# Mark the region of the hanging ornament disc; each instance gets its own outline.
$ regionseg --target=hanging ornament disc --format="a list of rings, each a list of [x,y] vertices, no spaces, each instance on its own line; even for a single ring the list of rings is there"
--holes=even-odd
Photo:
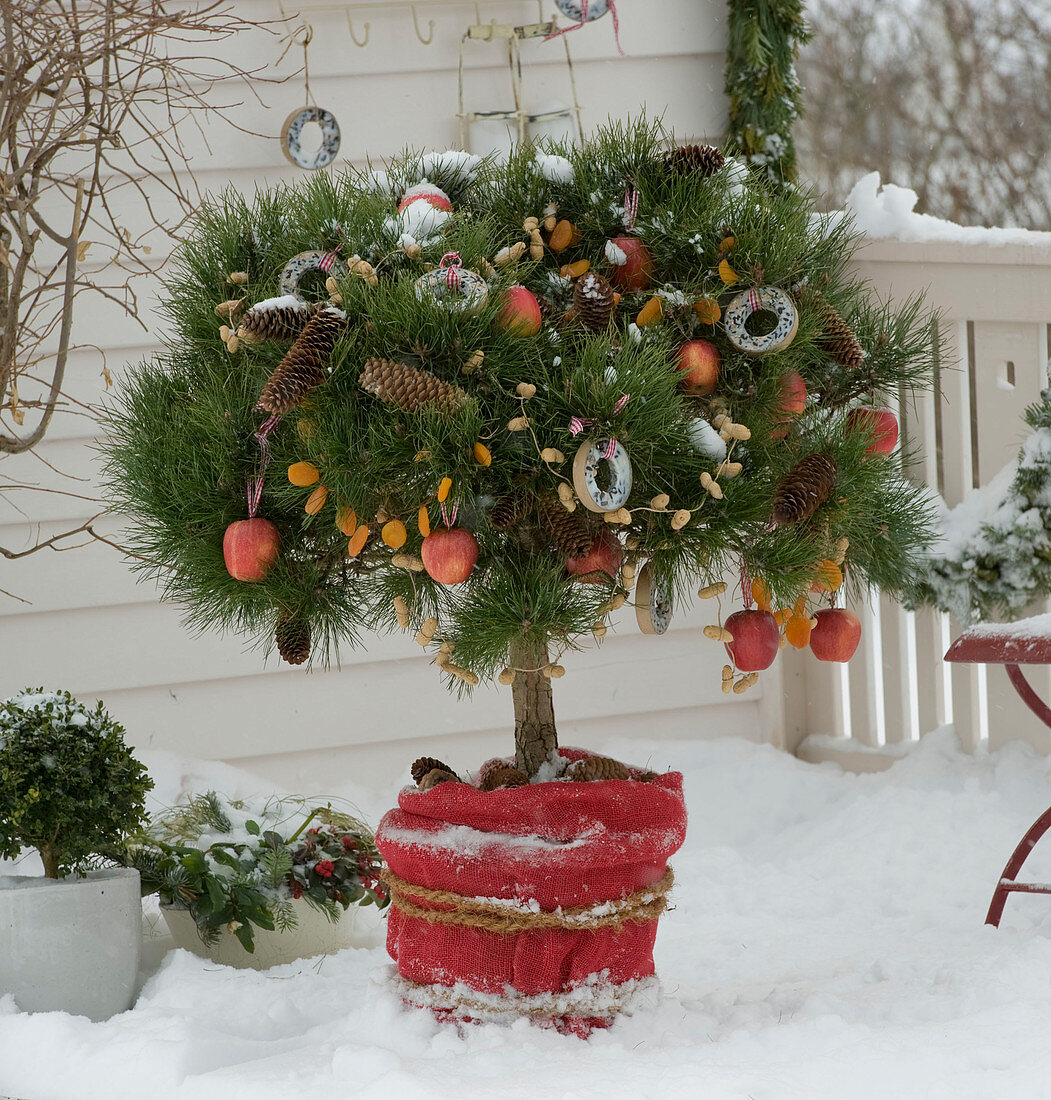
[[[309,171],[318,170],[327,166],[334,161],[341,144],[340,127],[334,115],[325,109],[308,106],[292,111],[283,124],[280,137],[284,155],[292,164]],[[321,145],[315,150],[304,149],[302,143],[303,128],[312,121],[320,127],[322,138]]]
[[[647,562],[639,572],[636,588],[635,606],[637,622],[642,633],[650,635],[663,635],[668,630],[673,614],[673,596],[671,590],[656,578],[651,563]]]
[[[746,354],[758,356],[782,350],[792,343],[798,328],[798,313],[789,295],[777,287],[751,288],[737,295],[726,308],[723,321],[726,334],[733,345]],[[760,336],[753,335],[746,327],[748,320],[756,313],[762,311],[773,313],[776,319],[775,327],[770,332]]]
[[[600,442],[586,441],[580,445],[573,462],[573,483],[578,497],[588,510],[601,513],[616,511],[626,504],[631,491],[633,476],[631,461],[626,450],[618,440],[604,440]],[[600,487],[600,471],[605,466],[603,481],[607,484],[605,488]]]
[[[587,22],[596,20],[606,15],[610,8],[609,0],[555,0],[556,7],[568,18],[578,22]]]
[[[480,275],[462,267],[438,268],[422,275],[415,283],[416,294],[420,301],[430,299],[452,310],[474,312],[481,308],[485,301],[488,293],[488,285]]]
[[[328,274],[343,274],[345,264],[334,253],[317,250],[309,250],[300,253],[290,259],[283,270],[279,282],[280,294],[302,297],[299,288],[300,281],[309,272],[318,271]]]

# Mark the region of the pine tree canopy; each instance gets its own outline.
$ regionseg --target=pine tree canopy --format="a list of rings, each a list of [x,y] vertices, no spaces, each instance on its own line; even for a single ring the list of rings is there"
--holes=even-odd
[[[131,371],[109,413],[107,485],[116,509],[130,517],[134,564],[187,609],[189,624],[274,639],[278,624],[289,651],[323,661],[370,629],[420,631],[457,689],[496,675],[522,651],[557,655],[582,643],[631,594],[633,568],[569,575],[566,549],[599,544],[629,567],[649,562],[651,578],[679,601],[729,575],[761,579],[775,608],[791,608],[809,592],[822,562],[842,560],[847,592],[873,585],[895,594],[910,584],[930,526],[925,497],[902,474],[902,454],[870,453],[873,436],[848,417],[858,406],[891,404],[931,379],[936,337],[930,316],[917,299],[893,307],[877,301],[847,266],[856,238],[846,219],[817,213],[806,195],[774,187],[731,158],[668,158],[669,136],[645,119],[601,130],[586,146],[522,147],[504,164],[456,153],[403,156],[383,171],[320,173],[246,197],[229,191],[203,207],[164,287],[165,351]],[[799,313],[795,334],[768,355],[739,351],[725,325],[728,309],[772,287]],[[261,580],[236,580],[223,557],[226,529],[249,516],[250,489],[263,473],[256,515],[275,526],[280,550]],[[597,488],[612,488],[604,450],[612,438],[631,461],[631,494],[609,516],[584,506],[574,488],[574,459],[582,444],[597,444]],[[449,527],[471,533],[478,562],[461,583],[439,584],[429,573],[424,536]],[[821,501],[805,501],[798,522],[773,523],[773,502],[790,471],[821,453]],[[710,393],[690,394],[678,366],[683,345],[699,340],[715,348],[719,368]],[[289,296],[280,278],[291,258],[314,249],[329,256],[331,271],[308,270]],[[518,320],[507,320],[507,290],[523,286],[542,308],[535,321],[527,304]],[[761,307],[744,323],[747,334],[761,341],[777,318]],[[271,413],[256,406],[266,388],[281,416],[256,438]],[[424,182],[425,198],[397,211],[404,192]],[[806,383],[806,409],[789,409],[798,377]],[[751,599],[749,583],[727,595],[736,608]],[[238,338],[239,317],[260,307]]]

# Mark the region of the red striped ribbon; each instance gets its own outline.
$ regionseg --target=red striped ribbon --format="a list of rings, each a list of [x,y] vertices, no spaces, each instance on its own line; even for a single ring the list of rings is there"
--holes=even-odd
[[[445,271],[447,285],[449,289],[453,290],[459,287],[461,280],[460,269],[462,262],[458,252],[449,252],[443,255],[438,268]]]
[[[266,470],[270,457],[270,442],[269,437],[276,428],[281,418],[279,414],[273,414],[263,423],[255,434],[255,438],[259,445],[260,452],[258,468],[255,476],[248,479],[247,498],[249,517],[254,519],[262,494]]]
[[[638,191],[630,186],[625,190],[624,205],[624,220],[625,228],[630,231],[634,228],[637,216],[639,201],[639,196]]]
[[[337,258],[337,255],[341,248],[341,244],[337,244],[335,248],[325,253],[318,263],[318,269],[325,273],[329,272],[332,268]]]
[[[754,288],[750,288],[749,293],[749,306],[753,313],[761,309],[760,299],[756,289]]]
[[[447,509],[446,502],[442,501],[440,507],[443,520],[447,528],[452,527],[456,520],[458,512],[458,504],[454,505],[450,514]]]
[[[563,28],[558,29],[546,37],[543,41],[549,41],[571,31],[579,30],[586,24],[589,5],[589,0],[581,0],[582,20],[576,24]],[[621,46],[619,36],[619,21],[614,0],[608,0],[608,8],[612,15],[616,46],[621,57],[626,56]]]
[[[576,437],[583,431],[584,427],[592,425],[597,421],[593,418],[589,418],[573,416],[569,423],[569,430],[572,436]],[[615,416],[620,413],[630,400],[630,393],[624,393],[616,402],[613,408],[611,415]]]

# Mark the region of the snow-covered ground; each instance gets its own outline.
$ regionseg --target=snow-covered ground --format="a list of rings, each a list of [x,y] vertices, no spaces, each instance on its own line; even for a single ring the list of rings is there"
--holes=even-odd
[[[665,992],[657,1009],[625,1019],[586,1042],[525,1026],[438,1027],[426,1014],[404,1011],[381,982],[388,961],[382,948],[360,949],[263,973],[218,968],[154,938],[147,944],[145,983],[135,1009],[100,1025],[61,1014],[26,1015],[0,1000],[0,1095],[38,1100],[132,1100],[351,1097],[371,1091],[399,1098],[537,1097],[582,1100],[648,1096],[722,1098],[1024,1098],[1051,1097],[1051,897],[1012,897],[1000,931],[982,926],[994,882],[1023,830],[1051,801],[1051,763],[1018,743],[994,755],[962,755],[949,731],[938,731],[883,774],[853,776],[830,764],[816,767],[739,739],[696,743],[615,742],[595,748],[654,767],[673,762],[685,772],[691,817],[688,841],[675,860],[674,909],[663,916],[656,954]],[[171,801],[181,787],[217,786],[230,796],[255,793],[260,785],[249,776],[218,766],[147,755],[162,798]],[[1051,837],[1036,849],[1023,877],[1051,880]],[[394,786],[378,795],[345,790],[373,820],[394,795]]]

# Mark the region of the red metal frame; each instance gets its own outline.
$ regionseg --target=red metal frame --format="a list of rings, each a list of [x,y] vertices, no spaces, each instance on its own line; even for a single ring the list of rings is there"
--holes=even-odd
[[[945,655],[945,661],[969,663],[1002,663],[1009,679],[1024,702],[1041,721],[1051,728],[1051,709],[1036,693],[1023,674],[1019,664],[1051,664],[1051,637],[1029,637],[1007,624],[999,629],[986,625],[965,633],[956,640]],[[999,926],[1008,895],[1013,892],[1051,894],[1051,884],[1017,882],[1016,878],[1034,846],[1051,827],[1051,806],[1030,827],[1010,857],[994,891],[985,921],[986,925]]]

